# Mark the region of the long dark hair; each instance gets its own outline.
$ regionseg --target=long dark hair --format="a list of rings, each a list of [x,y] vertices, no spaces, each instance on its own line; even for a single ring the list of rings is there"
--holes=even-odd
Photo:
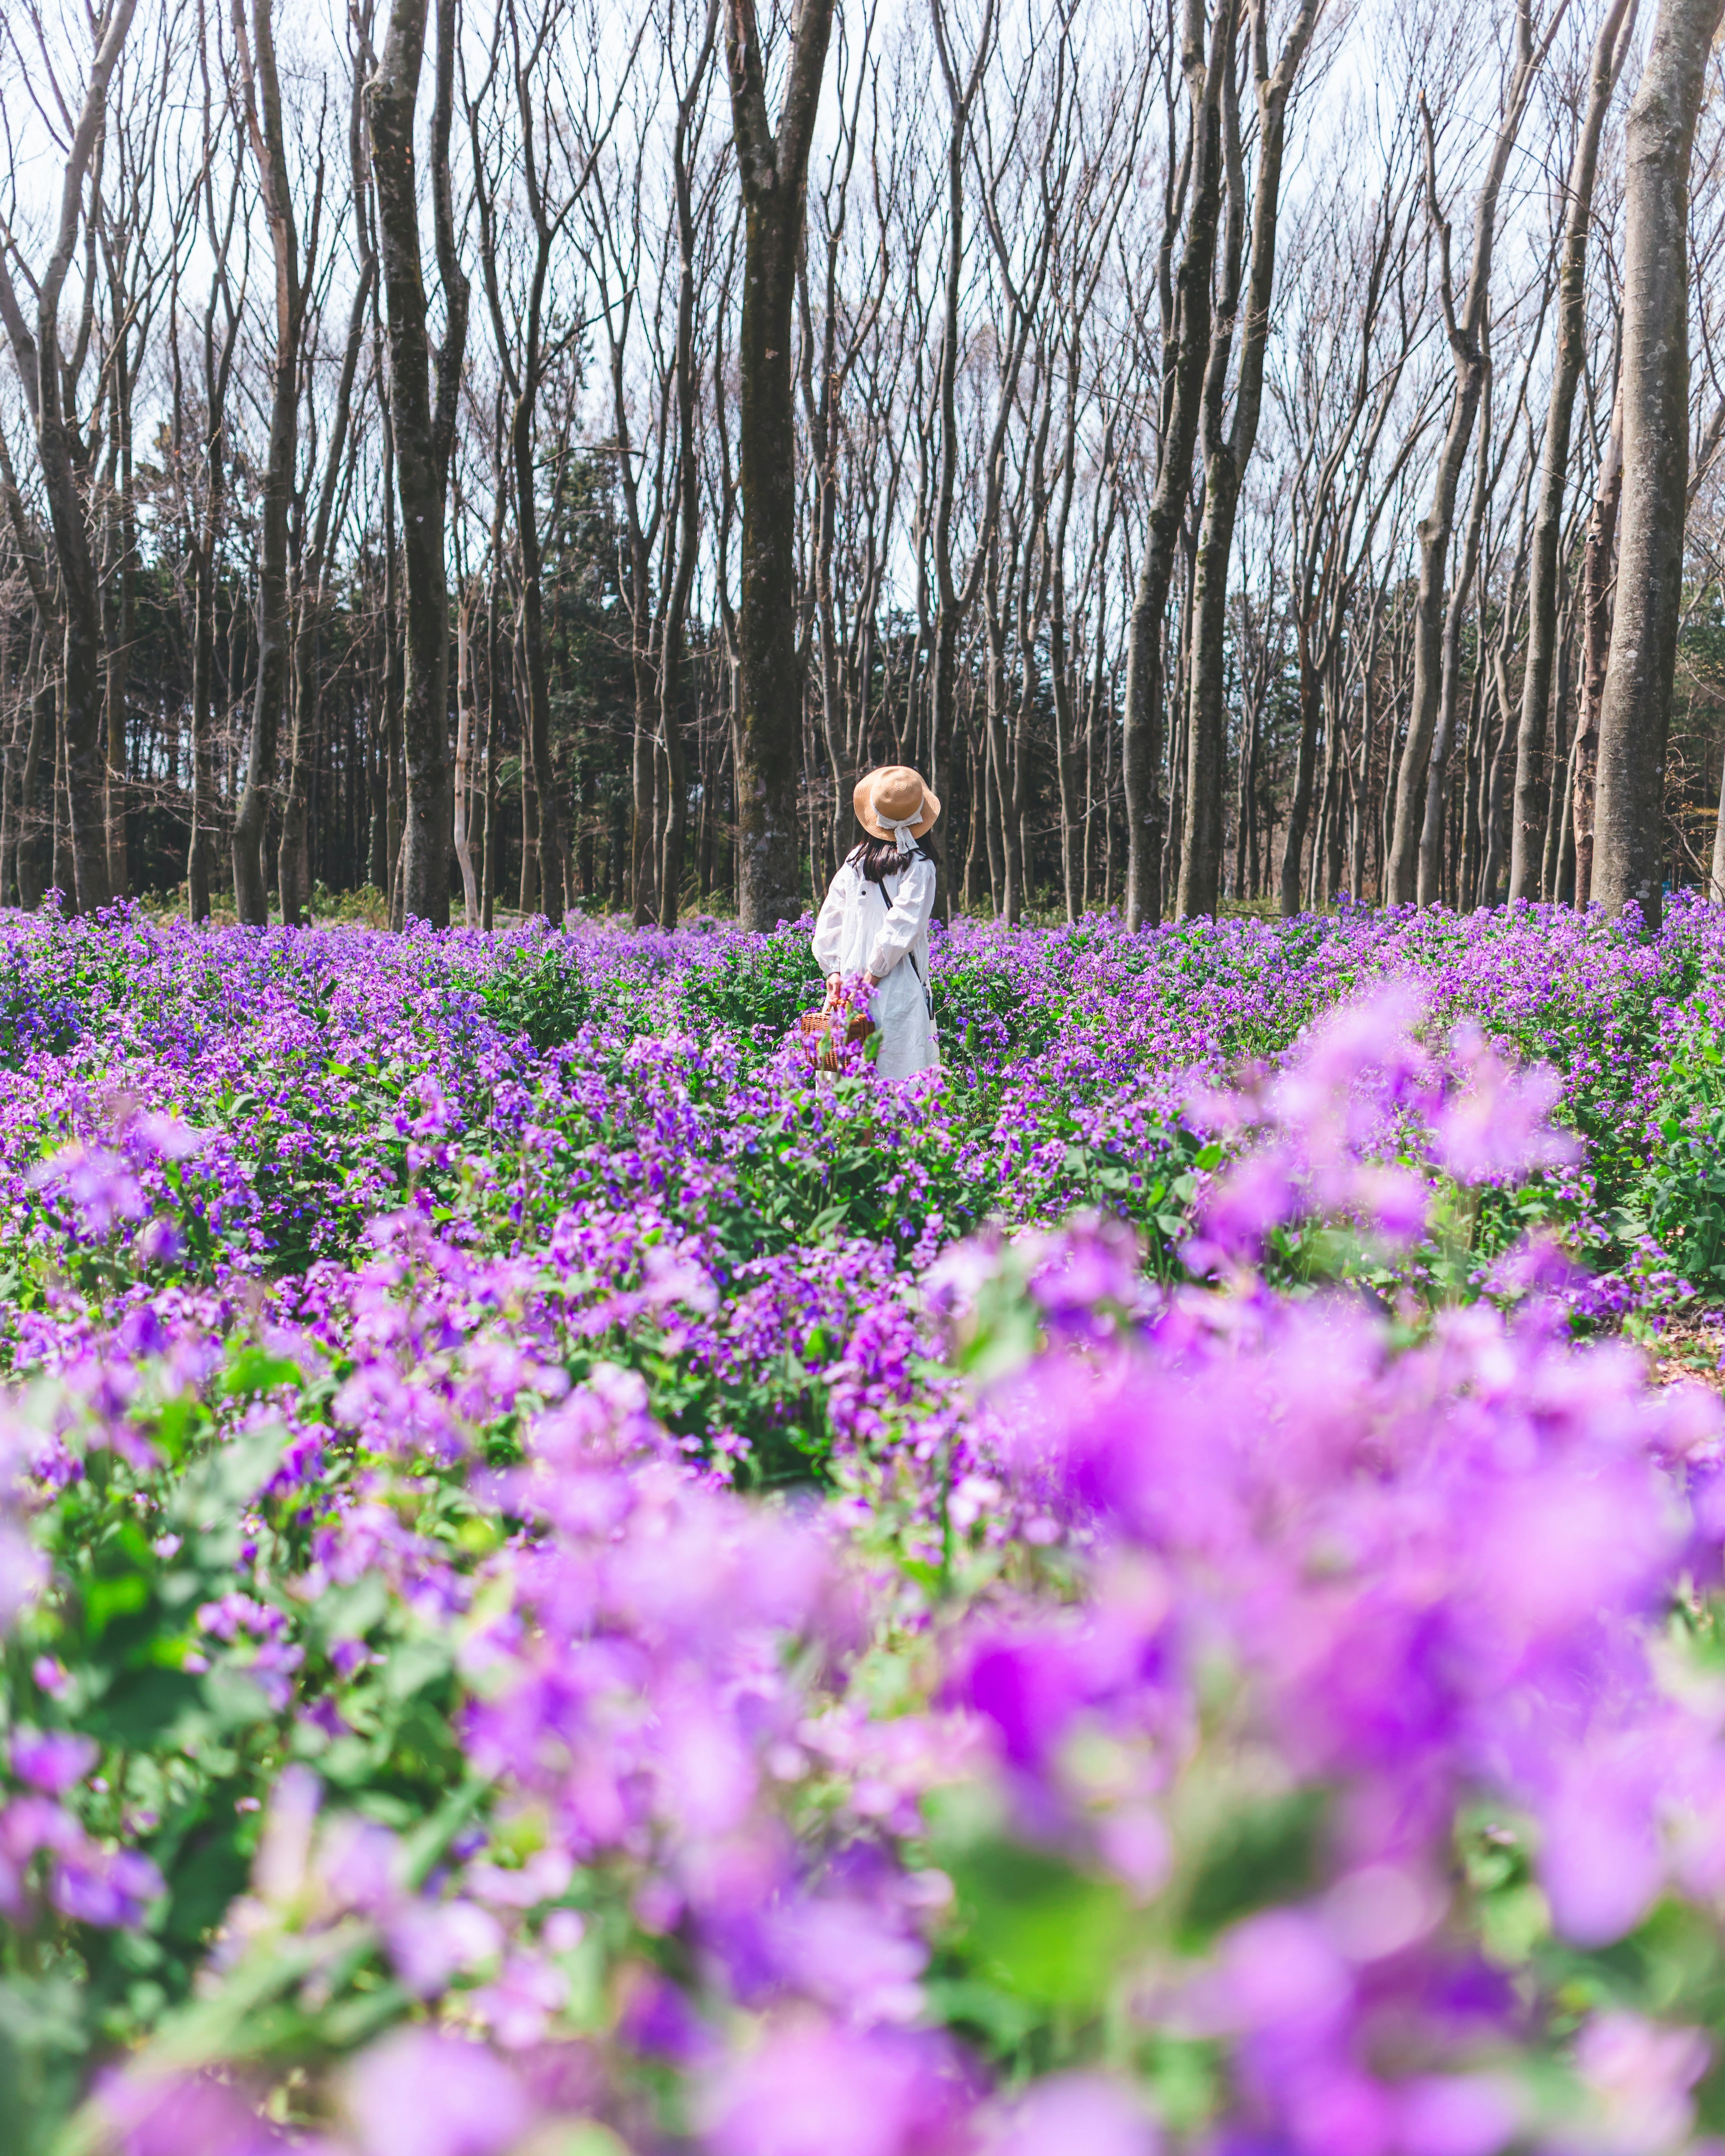
[[[880,884],[887,875],[898,874],[912,860],[919,858],[934,863],[938,858],[927,837],[914,840],[911,854],[901,854],[894,839],[880,839],[868,835],[848,855],[849,863],[859,866],[866,879]]]

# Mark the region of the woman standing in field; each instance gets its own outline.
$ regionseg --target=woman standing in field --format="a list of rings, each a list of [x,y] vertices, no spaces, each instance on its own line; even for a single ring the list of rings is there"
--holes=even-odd
[[[865,834],[834,875],[817,921],[812,950],[826,978],[828,1008],[836,1005],[845,978],[865,977],[870,1014],[880,1036],[876,1067],[880,1075],[901,1079],[939,1065],[929,991],[928,926],[937,891],[933,852],[922,842],[940,814],[941,803],[913,768],[889,765],[860,779],[853,794],[855,815]]]

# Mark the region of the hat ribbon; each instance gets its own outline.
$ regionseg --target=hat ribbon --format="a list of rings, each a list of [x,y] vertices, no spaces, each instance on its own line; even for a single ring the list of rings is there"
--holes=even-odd
[[[912,829],[921,818],[926,803],[920,798],[916,809],[909,817],[896,819],[886,817],[882,811],[878,793],[873,798],[874,813],[877,824],[893,834],[897,851],[902,855],[909,855],[913,850]]]

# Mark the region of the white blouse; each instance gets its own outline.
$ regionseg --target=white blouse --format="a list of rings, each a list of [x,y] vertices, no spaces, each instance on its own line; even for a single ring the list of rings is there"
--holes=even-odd
[[[927,985],[929,976],[928,927],[936,896],[936,870],[932,861],[913,855],[902,871],[872,883],[855,863],[847,860],[834,876],[817,920],[812,949],[824,976],[872,974],[881,984],[871,997],[870,1011],[881,1037],[876,1069],[882,1075],[902,1077],[939,1064]]]

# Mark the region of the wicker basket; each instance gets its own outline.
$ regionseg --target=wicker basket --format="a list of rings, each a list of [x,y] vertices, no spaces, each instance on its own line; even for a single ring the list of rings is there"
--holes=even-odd
[[[833,1037],[834,1013],[831,1009],[805,1011],[799,1017],[799,1034],[803,1037],[816,1037],[820,1044],[817,1060],[819,1069],[835,1071],[841,1068],[837,1045]],[[866,1014],[848,1010],[843,1038],[845,1045],[853,1046],[866,1040],[875,1030],[873,1021]]]

